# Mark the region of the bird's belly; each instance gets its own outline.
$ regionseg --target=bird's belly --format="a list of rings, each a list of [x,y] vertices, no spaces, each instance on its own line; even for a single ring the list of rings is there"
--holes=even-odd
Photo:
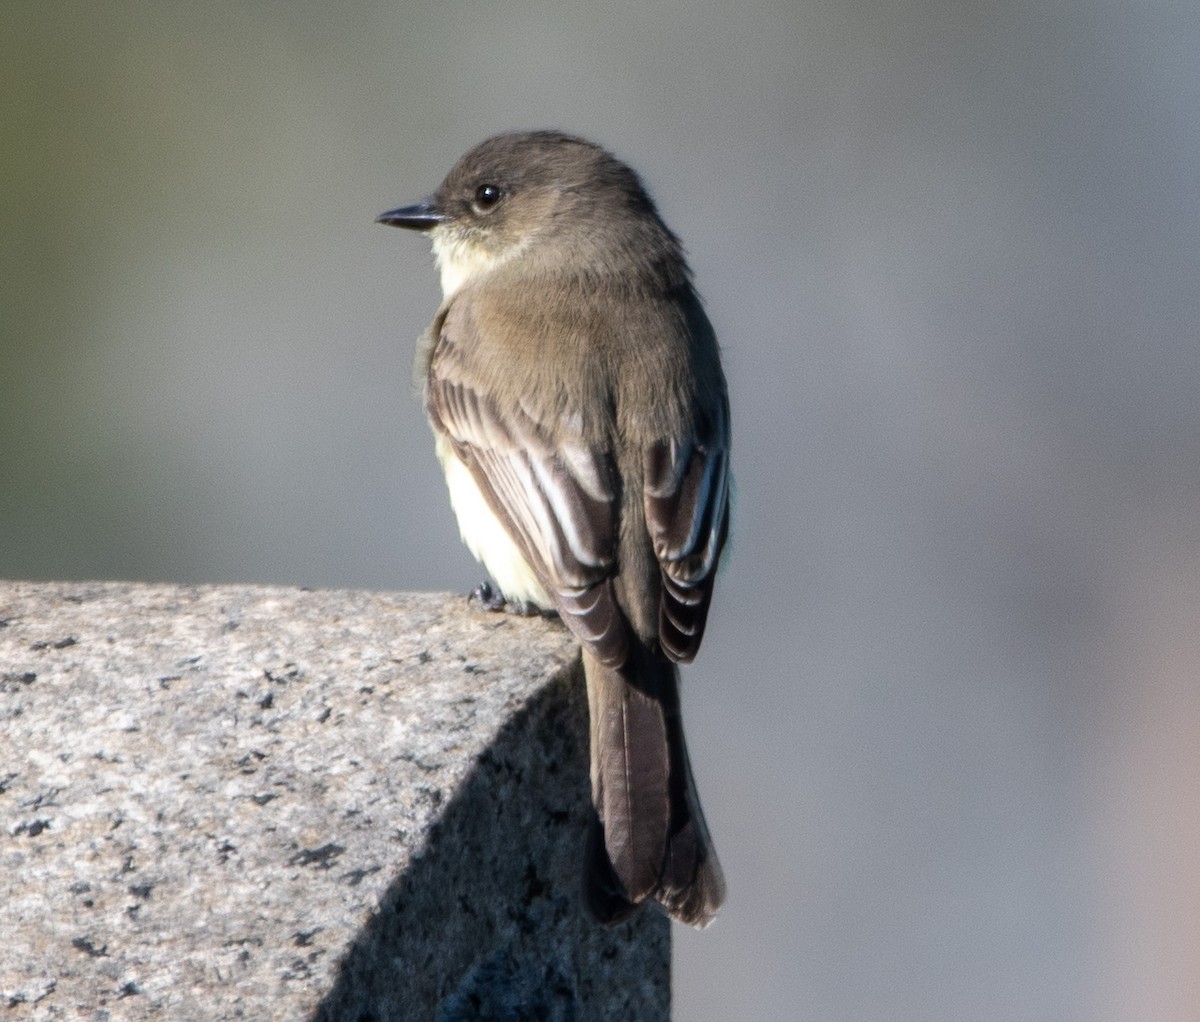
[[[531,603],[544,610],[554,610],[554,604],[515,543],[488,504],[470,472],[453,451],[449,442],[441,436],[436,436],[436,453],[442,465],[452,505],[464,544],[481,563],[509,601]]]

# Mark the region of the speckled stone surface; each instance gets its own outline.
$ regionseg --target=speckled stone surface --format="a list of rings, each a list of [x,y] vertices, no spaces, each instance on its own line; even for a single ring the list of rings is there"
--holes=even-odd
[[[597,928],[581,907],[580,865],[587,807],[586,710],[574,643],[557,622],[475,612],[460,597],[228,586],[0,582],[0,1019],[325,1021],[666,1019],[669,1015],[669,930],[665,917],[649,911],[614,929]]]

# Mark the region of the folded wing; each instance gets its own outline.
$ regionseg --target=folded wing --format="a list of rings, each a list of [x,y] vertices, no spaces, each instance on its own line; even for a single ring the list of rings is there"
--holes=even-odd
[[[644,503],[647,525],[661,570],[663,587],[659,623],[661,648],[673,661],[690,662],[697,653],[704,633],[718,559],[728,533],[730,431],[727,399],[723,393],[712,415],[698,419],[690,435],[653,444],[644,454]]]
[[[454,374],[452,364],[440,364],[427,382],[426,404],[436,427],[448,437],[455,451],[553,599],[565,623],[601,662],[613,666],[623,663],[628,653],[629,629],[614,596],[611,579],[615,569],[617,516],[616,474],[608,452],[595,449],[578,433],[558,422],[555,437],[523,407],[505,409]]]

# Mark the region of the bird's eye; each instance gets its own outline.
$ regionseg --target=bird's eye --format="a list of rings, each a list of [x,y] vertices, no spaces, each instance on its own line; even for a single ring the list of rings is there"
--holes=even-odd
[[[485,212],[493,208],[501,200],[503,193],[497,185],[485,183],[478,186],[475,192],[474,205],[478,211]]]

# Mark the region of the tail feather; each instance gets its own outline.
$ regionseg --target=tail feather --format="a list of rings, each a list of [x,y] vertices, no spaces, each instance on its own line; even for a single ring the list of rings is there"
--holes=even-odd
[[[681,719],[677,713],[672,717],[674,734],[671,739],[673,793],[671,829],[660,887],[655,896],[672,917],[702,928],[712,921],[725,898],[726,890],[724,876],[715,852],[699,800],[683,735]]]
[[[591,765],[594,820],[589,841],[588,904],[602,922],[614,922],[626,916],[642,901],[654,897],[674,919],[701,927],[710,922],[724,898],[724,882],[701,811],[689,763],[680,719],[677,670],[672,662],[641,649],[621,668],[608,667],[584,653],[591,724]]]

